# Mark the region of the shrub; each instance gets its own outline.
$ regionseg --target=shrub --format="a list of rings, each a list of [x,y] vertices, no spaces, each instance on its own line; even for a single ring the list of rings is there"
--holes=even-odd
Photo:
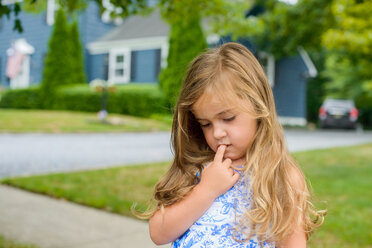
[[[59,86],[64,85],[71,83],[71,66],[73,58],[71,55],[71,46],[70,37],[66,14],[61,7],[57,13],[57,14],[52,34],[50,38],[48,52],[45,60],[45,64],[43,74],[43,80],[41,85],[41,89],[43,100],[44,108],[50,109],[52,105],[55,97],[54,95],[56,90]]]
[[[107,111],[110,113],[115,113],[146,117],[156,113],[166,113],[170,112],[164,107],[164,100],[161,92],[157,84],[130,84],[128,85],[118,86],[116,92],[109,92],[107,100]],[[88,85],[79,85],[77,86],[72,86],[63,88],[57,91],[54,107],[54,109],[75,110],[91,112],[98,112],[102,106],[102,93],[93,91]]]
[[[205,49],[207,48],[207,43],[200,24],[200,19],[198,16],[187,20],[181,20],[171,23],[171,28],[169,40],[169,54],[167,60],[167,68],[163,69],[159,76],[159,82],[164,93],[164,97],[170,106],[175,106],[181,87],[183,78],[186,72],[188,64],[192,61],[192,59]]]
[[[115,92],[109,92],[106,105],[109,113],[115,113],[131,115],[135,116],[148,117],[154,114],[166,114],[170,112],[165,106],[163,95],[157,84],[129,84],[127,85],[117,86]],[[57,90],[54,97],[53,104],[49,109],[62,110],[82,111],[89,112],[98,112],[102,106],[102,92],[96,92],[86,84],[82,85],[66,86]],[[7,108],[36,109],[41,109],[43,106],[41,93],[38,87],[26,89],[8,90],[4,92],[0,103],[0,107]]]
[[[42,106],[41,97],[41,93],[39,88],[32,87],[32,88],[23,89],[7,90],[2,93],[2,96],[0,102],[0,107],[5,108],[31,109],[40,109]]]

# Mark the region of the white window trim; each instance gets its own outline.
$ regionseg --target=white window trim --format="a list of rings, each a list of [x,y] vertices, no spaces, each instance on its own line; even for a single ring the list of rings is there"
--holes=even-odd
[[[54,24],[55,20],[55,15],[56,5],[55,0],[48,0],[47,2],[47,6],[46,21],[49,26],[52,26]]]
[[[15,3],[19,3],[24,1],[22,0],[2,0],[2,5],[5,5],[3,6],[7,5],[11,5]]]
[[[108,81],[115,83],[129,83],[130,79],[130,75],[131,55],[131,50],[129,49],[112,49],[109,53],[109,70]],[[124,56],[124,62],[122,66],[122,68],[117,68],[116,58],[119,54]],[[115,70],[117,69],[123,69],[124,73],[122,77],[119,77],[115,75]]]
[[[304,118],[300,117],[293,117],[283,116],[279,116],[279,121],[282,125],[295,126],[306,126],[307,122],[308,121]]]
[[[306,50],[303,49],[303,47],[298,47],[298,50],[305,64],[308,69],[309,76],[312,77],[316,77],[318,74],[318,72],[310,57],[306,51]]]
[[[167,61],[169,46],[167,42],[166,44],[165,44],[160,48],[161,50],[161,58],[160,65],[161,69],[163,69],[167,67]]]
[[[259,55],[261,59],[267,59],[267,67],[266,72],[269,83],[271,87],[274,87],[275,83],[275,58],[272,54],[264,52],[259,52]]]

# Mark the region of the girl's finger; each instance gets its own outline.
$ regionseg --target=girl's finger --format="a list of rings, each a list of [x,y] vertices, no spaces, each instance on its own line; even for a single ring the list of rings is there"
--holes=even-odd
[[[228,158],[224,160],[222,164],[226,166],[227,168],[231,168],[232,162],[232,160]]]
[[[232,177],[233,178],[233,182],[234,184],[239,180],[240,176],[240,174],[239,173],[234,171],[234,173]]]
[[[217,149],[214,159],[214,163],[222,163],[223,161],[224,154],[226,147],[226,145],[220,145]]]

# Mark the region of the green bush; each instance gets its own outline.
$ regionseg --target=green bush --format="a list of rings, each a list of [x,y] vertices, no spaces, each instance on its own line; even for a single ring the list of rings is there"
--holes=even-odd
[[[55,23],[52,34],[49,41],[49,45],[43,72],[43,80],[41,85],[41,89],[43,100],[43,108],[47,109],[51,109],[56,97],[56,92],[59,87],[68,85],[85,83],[86,82],[84,70],[83,56],[83,52],[79,36],[79,32],[77,20],[75,19],[73,23],[69,26],[66,14],[64,9],[60,8],[57,13]]]
[[[5,90],[2,94],[2,96],[0,102],[0,107],[2,108],[6,108],[29,109],[40,109],[42,106],[41,97],[41,93],[39,88],[31,87],[33,88],[21,89],[9,90]]]
[[[160,85],[164,93],[164,97],[169,106],[175,106],[181,89],[183,79],[187,70],[187,66],[196,56],[207,48],[207,43],[200,24],[200,20],[199,16],[194,17],[194,18],[172,22],[170,26],[171,27],[169,41],[169,54],[167,60],[167,67],[160,72],[159,79]]]
[[[110,113],[115,113],[146,117],[156,113],[167,113],[169,112],[165,107],[163,96],[157,84],[130,84],[128,85],[117,86],[116,92],[109,92],[107,100],[107,111]],[[62,88],[57,92],[54,107],[54,109],[73,110],[92,112],[98,112],[102,106],[102,92],[95,92],[86,85],[79,85],[77,86],[73,86]]]
[[[162,93],[157,84],[129,84],[127,85],[116,86],[116,92],[109,92],[106,105],[108,113],[114,113],[131,115],[135,116],[148,117],[154,114],[166,114],[170,112],[165,106],[165,102]],[[49,109],[62,110],[67,110],[91,112],[98,112],[102,106],[102,92],[96,92],[86,84],[81,85],[66,86],[57,90],[53,102]],[[8,90],[4,92],[0,103],[0,107],[6,108],[39,109],[43,108],[42,97],[39,88],[30,88],[19,90]]]
[[[358,108],[359,112],[359,121],[365,129],[372,129],[372,96],[367,94],[363,94],[355,100],[356,107]]]

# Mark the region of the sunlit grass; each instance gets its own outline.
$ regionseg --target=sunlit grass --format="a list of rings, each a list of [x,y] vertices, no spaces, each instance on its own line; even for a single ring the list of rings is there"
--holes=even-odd
[[[170,130],[170,122],[168,116],[154,116],[154,119],[141,118],[116,114],[109,114],[107,119],[104,123],[98,119],[97,113],[93,113],[66,111],[27,110],[0,109],[0,133],[14,133],[31,132],[54,133],[62,133],[66,132],[75,133],[102,132],[133,132],[156,131],[165,131]]]
[[[0,234],[0,248],[37,248],[37,246],[24,244],[20,244],[11,240],[7,239],[4,239]]]

